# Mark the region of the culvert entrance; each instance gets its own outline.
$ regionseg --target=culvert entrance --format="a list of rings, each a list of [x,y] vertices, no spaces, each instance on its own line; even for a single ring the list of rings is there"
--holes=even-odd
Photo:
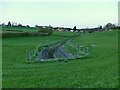
[[[80,51],[81,49],[80,48],[78,49],[75,48],[76,52],[80,53],[83,52],[85,53],[79,54],[75,54],[75,55],[67,51],[69,50],[66,50],[65,45],[69,45],[67,46],[71,45],[69,44],[73,38],[68,38],[70,39],[67,39],[63,41],[57,42],[50,45],[45,46],[43,49],[39,50],[38,49],[31,51],[27,51],[26,56],[27,63],[28,62],[34,61],[32,62],[37,61],[43,61],[41,62],[46,61],[50,61],[54,60],[52,61],[63,59],[74,59],[79,58],[86,57],[86,56],[88,52],[84,51]]]

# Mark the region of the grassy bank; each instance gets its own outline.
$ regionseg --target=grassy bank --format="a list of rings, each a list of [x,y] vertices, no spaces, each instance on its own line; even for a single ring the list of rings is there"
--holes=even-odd
[[[117,31],[112,31],[110,32],[104,32],[88,33],[82,34],[73,41],[76,45],[83,45],[94,46],[89,50],[91,50],[91,54],[88,58],[72,60],[65,62],[61,62],[57,61],[57,62],[37,63],[28,63],[30,64],[25,63],[25,59],[26,49],[33,49],[38,45],[42,45],[51,43],[59,40],[63,40],[72,35],[74,34],[72,33],[67,34],[60,32],[54,32],[54,34],[50,36],[42,37],[27,37],[11,38],[3,39],[3,58],[3,88],[8,88],[12,87],[17,88],[66,88],[64,87],[71,88],[108,88],[112,88],[117,87],[118,77],[118,56],[117,58],[118,52],[117,53],[118,47],[117,49],[118,42]]]

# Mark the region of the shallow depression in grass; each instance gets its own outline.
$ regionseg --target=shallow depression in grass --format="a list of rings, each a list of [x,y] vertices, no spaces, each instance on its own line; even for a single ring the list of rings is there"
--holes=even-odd
[[[66,37],[62,32],[62,34],[58,32],[50,36],[42,37],[21,37],[17,38],[3,39],[3,88],[28,88],[26,87],[33,88],[33,87],[40,88],[45,87],[45,88],[49,87],[54,88],[65,88],[63,87],[72,88],[98,88],[103,87],[101,88],[117,87],[118,78],[118,74],[117,69],[118,64],[117,49],[118,51],[117,44],[118,44],[117,40],[117,31],[112,31],[110,32],[102,32],[87,34],[82,34],[74,40],[74,43],[79,45],[83,44],[84,45],[95,45],[95,47],[92,47],[90,56],[87,58],[82,59],[70,60],[66,62],[62,62],[58,61],[57,62],[37,63],[25,63],[25,55],[26,49],[34,49],[38,44],[45,45],[43,44],[48,44],[55,41],[62,40],[66,39],[69,35]],[[74,34],[69,34],[72,35]]]

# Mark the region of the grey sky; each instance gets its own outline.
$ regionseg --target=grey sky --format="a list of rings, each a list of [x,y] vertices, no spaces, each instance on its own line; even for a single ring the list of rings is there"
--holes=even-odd
[[[97,26],[100,25],[104,25],[109,22],[117,24],[118,20],[118,5],[117,1],[114,0],[114,2],[111,0],[106,2],[100,1],[102,2],[94,2],[96,1],[90,2],[69,2],[54,2],[56,1],[48,2],[42,2],[34,1],[27,2],[29,1],[24,2],[22,1],[16,2],[13,0],[13,2],[11,2],[8,0],[6,0],[0,4],[2,8],[2,16],[0,17],[0,21],[7,23],[8,21],[20,23],[25,25],[27,24],[33,26],[36,24],[41,25],[48,25],[57,26],[72,27],[76,25],[78,28],[91,27]]]

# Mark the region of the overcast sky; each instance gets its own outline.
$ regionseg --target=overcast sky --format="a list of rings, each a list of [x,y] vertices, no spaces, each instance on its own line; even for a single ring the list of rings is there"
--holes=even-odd
[[[33,26],[37,24],[38,25],[47,25],[58,26],[71,27],[76,26],[79,28],[94,27],[100,25],[104,25],[109,22],[116,24],[118,23],[118,0],[95,0],[75,0],[74,2],[70,0],[57,0],[59,1],[51,0],[44,0],[40,1],[36,0],[29,0],[29,3],[28,0],[4,0],[0,2],[0,8],[2,11],[0,17],[0,23],[4,22],[5,23],[7,24],[8,21],[20,23],[24,25],[28,24],[29,25]]]

